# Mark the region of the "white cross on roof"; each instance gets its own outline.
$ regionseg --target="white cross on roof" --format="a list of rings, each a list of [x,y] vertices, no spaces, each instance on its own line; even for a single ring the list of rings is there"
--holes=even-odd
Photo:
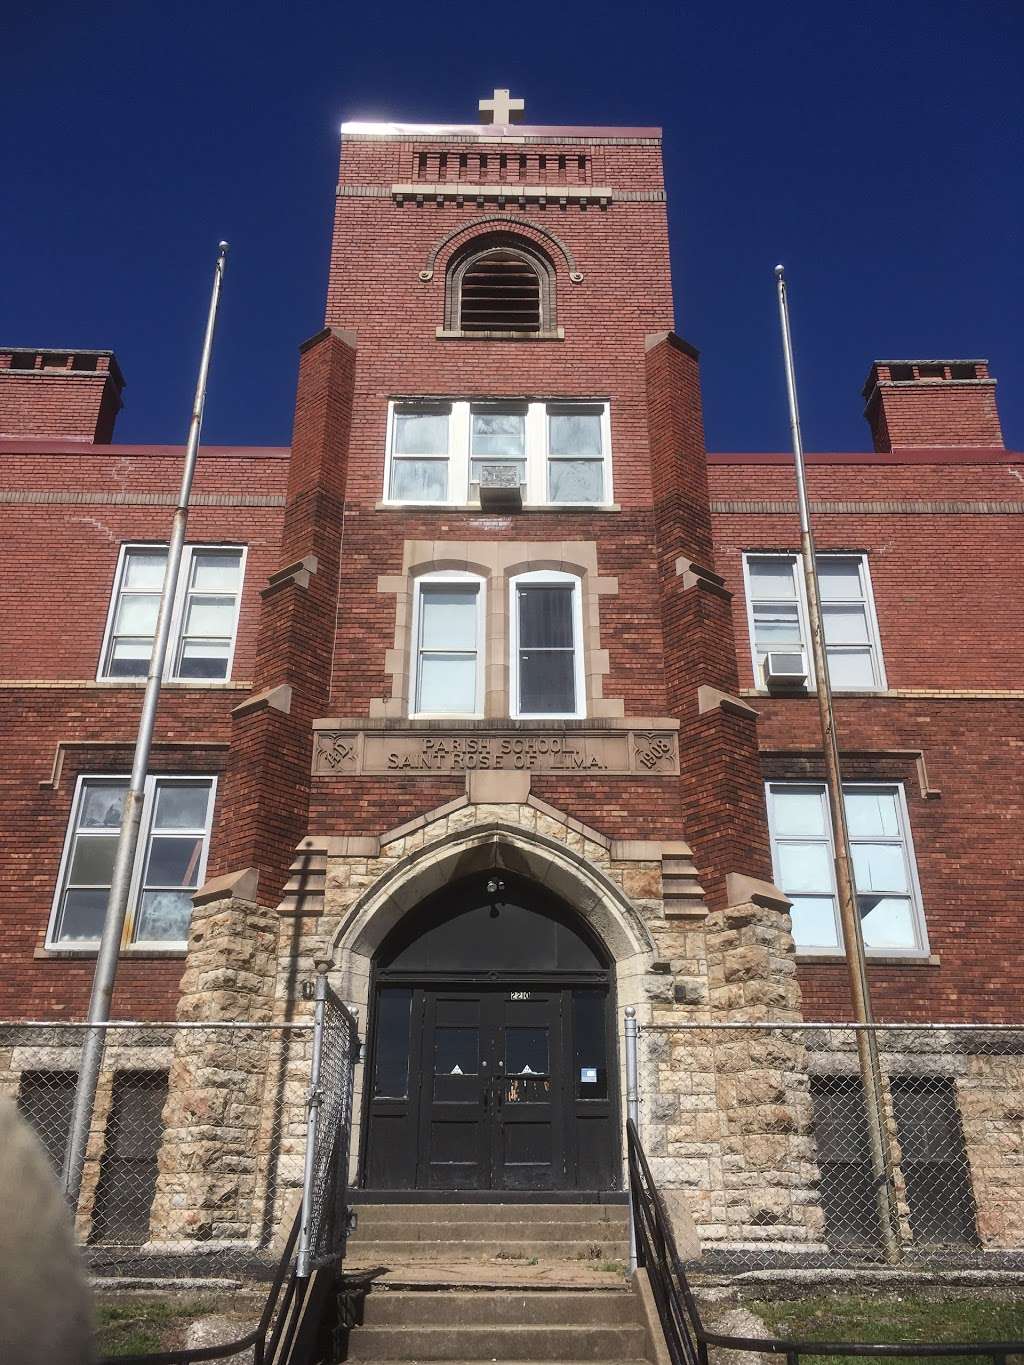
[[[525,110],[525,100],[518,98],[510,98],[510,90],[495,88],[492,99],[481,99],[479,103],[480,119],[482,123],[492,123],[499,126],[522,121]]]

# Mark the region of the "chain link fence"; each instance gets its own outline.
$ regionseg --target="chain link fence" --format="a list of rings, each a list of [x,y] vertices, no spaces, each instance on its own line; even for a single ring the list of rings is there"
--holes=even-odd
[[[695,1224],[701,1268],[756,1269],[888,1266],[925,1270],[945,1268],[1024,1269],[1024,1029],[1007,1026],[873,1026],[878,1062],[876,1085],[869,1067],[865,1086],[856,1025],[760,1024],[695,1025],[656,1023],[642,1026],[639,1035],[640,1134],[657,1185],[672,1212]]]
[[[301,1202],[307,1133],[313,1022],[288,1025],[108,1024],[76,1218],[76,1232],[92,1275],[139,1279],[264,1277],[271,1273]],[[59,1179],[64,1161],[85,1027],[79,1024],[0,1024],[0,1091],[9,1095],[44,1144]],[[340,1111],[333,1095],[328,1123],[320,1128],[335,1155],[347,1160],[347,1139],[331,1126],[351,1113],[351,1067],[343,1083],[336,1067],[326,1082],[348,1086]],[[345,1057],[352,1060],[354,1025],[346,1011]],[[322,1173],[321,1188],[334,1190]]]

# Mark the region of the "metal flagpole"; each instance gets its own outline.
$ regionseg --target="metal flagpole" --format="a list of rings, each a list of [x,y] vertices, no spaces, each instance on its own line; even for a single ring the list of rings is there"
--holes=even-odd
[[[874,1024],[867,973],[864,941],[857,901],[842,784],[840,758],[823,625],[815,546],[810,519],[784,268],[779,264],[775,269],[798,500],[801,545],[822,742],[833,836],[836,882],[855,1022],[870,1025]],[[886,1258],[894,1262],[900,1255],[891,1197],[892,1161],[884,1117],[882,1078],[875,1030],[869,1027],[856,1030],[860,1069],[866,1102],[868,1133],[878,1213]]]
[[[65,1191],[73,1211],[77,1208],[93,1107],[105,1042],[105,1026],[108,1022],[141,824],[144,792],[153,732],[168,644],[171,617],[185,537],[191,487],[196,466],[211,353],[228,246],[223,240],[219,247],[186,448],[184,471],[170,538],[153,645],[136,740],[131,777],[126,795],[89,1007],[88,1026],[83,1046],[63,1174]]]

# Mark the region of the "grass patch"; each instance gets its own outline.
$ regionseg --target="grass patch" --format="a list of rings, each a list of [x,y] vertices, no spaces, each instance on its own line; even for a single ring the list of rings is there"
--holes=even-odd
[[[97,1354],[103,1356],[125,1356],[173,1349],[179,1346],[190,1323],[215,1311],[217,1305],[206,1300],[174,1297],[147,1298],[134,1296],[117,1299],[99,1299],[95,1306]]]
[[[746,1305],[765,1322],[771,1332],[783,1338],[874,1343],[915,1341],[938,1343],[1024,1340],[1024,1303],[944,1292],[941,1298],[911,1293],[897,1294],[880,1291],[870,1295],[833,1294],[785,1300],[752,1300]],[[863,1365],[863,1357],[816,1357],[808,1355],[801,1360],[829,1361],[831,1365]],[[910,1361],[924,1365],[937,1365],[934,1358],[910,1355],[897,1357],[897,1365]],[[940,1365],[975,1365],[976,1357],[944,1357]]]

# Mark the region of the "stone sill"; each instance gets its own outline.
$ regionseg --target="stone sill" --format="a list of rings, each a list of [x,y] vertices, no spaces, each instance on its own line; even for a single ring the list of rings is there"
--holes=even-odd
[[[436,327],[435,338],[444,340],[457,339],[472,341],[487,341],[496,340],[517,342],[564,341],[565,335],[563,327],[533,332],[503,331],[468,331]]]
[[[869,967],[873,965],[919,968],[924,967],[937,967],[941,965],[941,955],[931,953],[886,955],[873,953],[869,951],[865,957]],[[845,953],[825,952],[804,952],[797,950],[795,957],[798,965],[831,965],[846,964],[847,959]]]
[[[834,699],[917,699],[1012,700],[1024,699],[1024,690],[1018,689],[892,688],[880,689],[854,690],[833,689]],[[739,692],[739,696],[773,700],[811,699],[817,696],[816,690],[770,692],[766,689],[742,688]]]
[[[604,514],[622,512],[620,504],[564,503],[525,504],[514,512],[497,513],[486,511],[477,503],[409,503],[378,501],[374,506],[374,510],[400,512],[432,511],[450,513],[467,513],[492,517],[496,515],[510,516],[528,513],[554,513],[577,512]]]
[[[0,688],[7,690],[28,689],[89,689],[112,690],[118,689],[143,690],[147,680],[45,679],[18,679],[2,678],[0,682]],[[198,690],[223,691],[251,690],[253,683],[249,681],[192,681],[174,680],[161,683],[161,690],[171,690],[194,691]]]
[[[119,960],[155,961],[160,960],[184,960],[186,956],[186,947],[164,949],[144,949],[124,948],[120,950]],[[77,948],[37,947],[32,955],[35,960],[55,960],[60,959],[76,961],[87,960],[95,960],[98,954],[98,949]]]

